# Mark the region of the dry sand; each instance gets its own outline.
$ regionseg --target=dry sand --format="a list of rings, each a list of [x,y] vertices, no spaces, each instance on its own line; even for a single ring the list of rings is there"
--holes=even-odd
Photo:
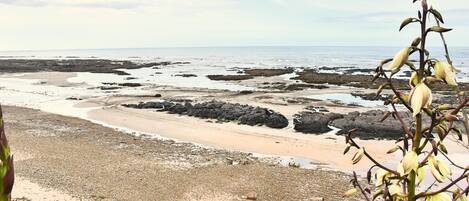
[[[243,196],[256,193],[258,200],[306,200],[316,197],[323,197],[327,200],[345,200],[340,195],[349,188],[349,176],[338,172],[284,167],[270,163],[260,161],[248,154],[203,148],[190,144],[167,141],[144,139],[132,136],[80,119],[62,116],[19,107],[4,107],[7,134],[10,140],[12,152],[18,154],[19,158],[16,162],[16,174],[18,178],[13,197],[18,198],[24,197],[36,200],[70,200],[74,199],[97,200],[217,200],[242,200]],[[234,161],[232,166],[226,161]]]

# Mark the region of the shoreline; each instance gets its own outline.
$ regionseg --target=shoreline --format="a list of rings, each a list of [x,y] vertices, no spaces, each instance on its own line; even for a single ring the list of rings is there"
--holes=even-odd
[[[299,90],[268,90],[240,91],[212,89],[202,89],[195,87],[182,87],[144,83],[143,85],[130,84],[114,90],[103,89],[101,83],[110,79],[112,83],[125,83],[128,77],[108,74],[45,72],[34,73],[4,74],[0,76],[1,91],[5,92],[1,102],[23,107],[7,107],[20,111],[31,111],[37,116],[54,119],[63,123],[51,128],[34,129],[39,135],[27,136],[32,131],[24,130],[22,135],[32,141],[46,137],[57,141],[56,146],[70,148],[53,153],[65,156],[69,152],[80,152],[78,145],[87,147],[99,153],[107,153],[111,159],[123,151],[131,157],[147,156],[136,160],[140,161],[139,165],[148,165],[149,169],[144,169],[141,173],[142,178],[146,173],[152,174],[152,168],[169,168],[198,170],[198,165],[210,164],[216,166],[211,174],[219,182],[227,182],[223,179],[214,175],[219,171],[225,171],[225,176],[232,175],[232,169],[225,168],[227,158],[239,158],[228,163],[242,164],[246,161],[254,161],[253,174],[257,171],[267,174],[278,171],[283,171],[281,177],[292,174],[300,176],[310,171],[324,173],[331,171],[335,175],[347,176],[353,170],[364,177],[371,162],[365,159],[356,165],[352,165],[351,159],[355,151],[351,151],[346,155],[342,154],[345,147],[344,136],[333,134],[337,130],[324,134],[305,134],[295,131],[292,123],[295,115],[308,110],[308,107],[320,108],[335,113],[365,112],[374,109],[386,110],[383,106],[353,104],[350,93],[357,91],[366,94],[374,90],[331,85],[320,89],[313,85],[307,85]],[[152,110],[143,110],[127,108],[120,105],[149,101],[167,101],[179,101],[204,102],[214,100],[267,108],[285,115],[290,124],[284,129],[274,129],[263,126],[240,125],[235,122],[219,122],[215,119],[202,119]],[[397,158],[389,157],[385,152],[395,144],[393,140],[357,140],[378,160],[391,167],[398,163]],[[243,81],[229,82],[220,81],[226,84],[247,87],[260,87],[267,80],[269,84],[283,82],[285,86],[294,84],[299,81],[286,80],[282,75]],[[70,181],[63,181],[71,174],[76,176],[73,181],[82,182],[81,177],[89,178],[89,175],[80,175],[75,173],[76,169],[68,164],[77,164],[81,160],[74,160],[59,164],[66,166],[56,180],[64,185],[69,185]],[[66,189],[53,185],[52,192],[59,195],[64,192],[93,199],[102,195],[90,195],[80,187],[72,186]],[[26,174],[27,182],[32,182],[46,188],[51,187],[44,175],[54,175],[43,168],[43,175],[37,177]],[[224,200],[234,200],[248,192],[232,189],[227,198],[225,189],[210,197],[222,196]],[[448,144],[449,151],[458,156],[458,161],[464,161],[467,150],[459,147],[453,141]],[[53,162],[41,155],[46,161],[28,159],[31,167],[38,165],[44,168],[54,168]],[[95,163],[92,167],[99,166],[107,167],[114,162],[106,158],[95,159],[87,157]],[[162,159],[151,145],[164,146],[161,150],[165,155],[169,151],[178,154]],[[67,129],[69,122],[80,122],[80,126],[86,125],[92,127],[83,130],[76,125],[74,130]],[[47,131],[54,133],[58,129],[63,135],[55,136],[48,136]],[[180,153],[180,147],[184,150],[200,150],[195,154],[191,151]],[[101,136],[91,136],[97,131],[104,131]],[[342,102],[327,98],[336,95]],[[127,161],[126,165],[132,173],[131,162]],[[202,177],[193,179],[203,181],[202,173],[196,172]],[[100,172],[107,177],[120,177]],[[181,175],[180,182],[195,182],[184,180]],[[176,147],[165,147],[168,142]],[[256,183],[252,186],[259,187],[265,185]],[[138,191],[139,196],[144,196],[144,192]],[[51,148],[44,144],[48,153]],[[202,191],[197,191],[196,195],[201,196]],[[338,197],[344,192],[335,192]],[[96,180],[104,186],[113,184],[106,184]],[[164,195],[165,201],[171,195]],[[345,182],[342,187],[350,187]],[[132,198],[122,195],[126,200]],[[25,167],[22,171],[31,171]],[[109,192],[102,192],[109,197]],[[195,161],[189,157],[197,157]],[[137,186],[140,181],[134,181]],[[287,182],[283,185],[293,185]],[[369,100],[356,98],[363,101]]]
[[[217,149],[209,149],[186,143],[180,143],[169,140],[148,139],[133,136],[80,119],[53,114],[25,108],[4,106],[6,131],[11,143],[13,153],[17,153],[20,159],[15,162],[17,176],[21,179],[17,181],[14,198],[38,198],[32,200],[62,200],[59,198],[73,198],[89,200],[140,200],[156,199],[161,200],[212,200],[216,198],[223,200],[240,200],[244,196],[254,192],[259,200],[301,200],[322,197],[326,200],[343,200],[342,194],[348,187],[349,176],[339,172],[323,170],[310,170],[285,166],[248,154]],[[37,191],[27,191],[33,188]]]
[[[347,155],[341,155],[345,146],[343,136],[327,134],[305,134],[294,131],[291,125],[283,129],[271,129],[264,126],[247,126],[228,122],[220,124],[208,119],[200,119],[172,114],[125,108],[119,105],[126,103],[134,103],[142,101],[156,99],[151,94],[162,93],[164,98],[187,100],[204,101],[216,99],[234,103],[239,103],[268,108],[286,115],[291,124],[294,115],[304,110],[305,106],[310,105],[325,107],[331,111],[343,114],[358,111],[362,112],[370,110],[369,107],[356,107],[342,106],[326,100],[294,104],[287,104],[292,97],[297,98],[326,94],[345,93],[350,92],[350,88],[339,87],[316,90],[294,91],[280,93],[264,92],[256,92],[245,95],[227,91],[208,89],[204,90],[165,86],[142,90],[139,94],[126,92],[108,95],[104,94],[98,94],[93,97],[87,97],[83,100],[55,100],[41,106],[32,106],[32,108],[63,115],[77,117],[134,135],[143,134],[151,138],[168,139],[192,143],[202,146],[282,157],[304,158],[319,163],[320,167],[349,172],[352,167],[363,175],[371,161],[365,161],[353,167],[350,161],[353,151]],[[16,79],[32,80],[36,83],[40,77],[40,83],[57,87],[64,90],[82,86],[89,87],[86,83],[69,82],[78,77],[77,73],[43,72],[16,76]],[[386,158],[387,148],[392,147],[393,141],[389,140],[359,140],[371,153],[375,154],[378,160]],[[358,89],[369,93],[372,90]],[[394,160],[385,162],[393,164]],[[250,85],[257,82],[249,81]],[[267,79],[279,79],[273,77]]]

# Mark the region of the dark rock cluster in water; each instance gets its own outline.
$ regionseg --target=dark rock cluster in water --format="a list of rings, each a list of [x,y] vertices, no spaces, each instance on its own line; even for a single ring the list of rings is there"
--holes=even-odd
[[[305,70],[297,73],[298,77],[293,78],[307,83],[314,84],[325,84],[325,83],[342,86],[349,86],[361,88],[377,89],[383,84],[389,82],[383,78],[379,78],[374,82],[372,82],[373,78],[373,75],[365,75],[329,73],[321,73],[314,70]],[[394,79],[393,84],[396,89],[403,90],[409,90],[408,79]],[[442,82],[436,82],[431,84],[432,91],[453,91],[453,89],[446,84]],[[469,91],[469,83],[458,83],[460,91]]]
[[[161,102],[144,102],[137,104],[124,104],[125,107],[140,109],[156,109],[159,111],[165,111],[169,113],[192,116],[207,119],[217,119],[221,121],[236,121],[242,124],[254,126],[255,125],[264,125],[273,128],[283,128],[287,127],[289,123],[287,118],[281,114],[266,108],[257,107],[246,105],[230,103],[218,101],[213,101],[193,104],[189,102],[179,103],[167,101]]]
[[[294,122],[294,129],[297,131],[305,133],[324,133],[330,131],[329,124],[332,120],[334,120],[338,118],[343,118],[343,115],[334,113],[330,113],[310,112],[302,112],[302,113],[295,115]]]
[[[306,133],[319,134],[327,132],[331,130],[328,126],[332,126],[341,129],[338,133],[339,136],[345,134],[350,130],[356,128],[359,130],[353,136],[362,139],[390,139],[394,140],[402,137],[404,131],[397,120],[390,117],[382,122],[380,121],[385,114],[385,111],[375,110],[363,112],[364,113],[356,112],[352,112],[346,115],[331,113],[309,112],[303,112],[295,116],[294,121],[294,129],[299,132]],[[406,113],[401,114],[405,120],[409,120],[410,116]]]
[[[120,75],[129,75],[129,74],[119,69],[135,69],[158,66],[162,66],[180,64],[187,64],[184,62],[156,62],[140,64],[129,61],[125,61],[101,59],[70,59],[70,57],[66,59],[6,59],[0,60],[0,72],[14,73],[21,72],[34,72],[47,71],[70,72],[82,72],[105,73],[112,73]]]

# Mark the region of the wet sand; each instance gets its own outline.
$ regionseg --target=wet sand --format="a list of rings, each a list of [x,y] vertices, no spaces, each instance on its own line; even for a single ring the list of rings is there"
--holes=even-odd
[[[293,128],[279,129],[266,128],[268,127],[239,125],[235,123],[216,123],[212,121],[164,113],[138,110],[121,107],[119,103],[125,103],[129,100],[122,100],[118,97],[106,98],[106,104],[111,106],[106,106],[100,109],[93,110],[88,113],[90,119],[96,120],[112,126],[125,128],[144,133],[151,133],[156,134],[162,137],[180,140],[200,144],[206,146],[232,150],[272,155],[301,157],[327,164],[332,168],[347,171],[358,168],[363,170],[371,164],[364,161],[357,166],[352,166],[350,159],[352,153],[344,156],[342,153],[345,147],[344,142],[344,137],[332,135],[307,135],[294,132]],[[386,151],[386,147],[391,147],[392,143],[384,141],[379,143],[375,141],[362,141],[370,152],[379,154],[377,159],[384,159]],[[104,105],[103,101],[100,105]]]

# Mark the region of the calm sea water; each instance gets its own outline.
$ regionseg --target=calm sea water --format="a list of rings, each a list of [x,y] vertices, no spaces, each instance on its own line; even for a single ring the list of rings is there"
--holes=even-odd
[[[84,59],[88,58],[121,59],[137,61],[186,61],[191,62],[191,67],[195,70],[199,67],[203,70],[210,68],[222,70],[231,69],[236,67],[245,68],[264,68],[293,67],[307,67],[312,68],[325,66],[332,67],[373,68],[383,59],[392,57],[400,48],[398,47],[204,47],[202,48],[154,48],[132,49],[104,49],[82,50],[59,50],[37,51],[6,51],[0,52],[0,58],[4,59],[9,58],[23,58],[56,59],[60,58],[64,59],[79,58]],[[458,47],[450,49],[450,53],[454,62],[455,66],[462,70],[462,73],[458,74],[459,78],[464,80],[468,80],[469,70],[469,47]],[[433,57],[440,59],[444,59],[444,51],[440,48],[430,48]]]

